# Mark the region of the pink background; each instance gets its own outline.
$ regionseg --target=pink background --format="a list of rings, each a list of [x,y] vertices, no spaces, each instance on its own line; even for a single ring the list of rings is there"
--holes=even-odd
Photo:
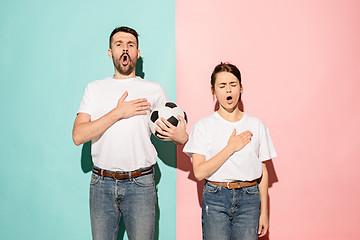
[[[246,112],[263,120],[270,130],[278,155],[269,166],[270,174],[270,228],[269,239],[277,240],[360,239],[358,228],[360,220],[360,188],[357,181],[360,164],[358,158],[360,154],[360,98],[359,94],[360,86],[360,2],[335,0],[301,1],[278,0],[273,1],[241,0],[224,1],[206,0],[177,0],[176,5],[176,51],[177,73],[177,101],[187,112],[189,118],[188,133],[197,120],[212,113],[214,106],[210,90],[210,75],[215,65],[223,61],[228,61],[238,66],[242,72],[244,92],[242,101]],[[177,239],[201,239],[201,211],[200,207],[202,184],[196,182],[192,172],[190,159],[178,150],[177,207]]]

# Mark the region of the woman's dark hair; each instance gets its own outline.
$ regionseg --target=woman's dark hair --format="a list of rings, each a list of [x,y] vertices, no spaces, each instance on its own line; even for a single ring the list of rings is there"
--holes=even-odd
[[[112,37],[117,33],[120,32],[124,32],[132,34],[136,38],[137,48],[139,47],[138,38],[139,34],[133,29],[129,27],[123,26],[119,27],[118,27],[114,29],[110,35],[109,42],[109,48],[111,48]]]
[[[217,73],[224,72],[228,72],[233,74],[239,80],[240,86],[241,84],[241,75],[240,71],[236,66],[231,64],[227,62],[224,63],[222,62],[216,66],[211,75],[211,85],[212,89],[215,89],[215,81]]]

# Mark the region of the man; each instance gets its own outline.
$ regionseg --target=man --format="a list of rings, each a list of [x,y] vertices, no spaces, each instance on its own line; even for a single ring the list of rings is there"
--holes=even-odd
[[[156,192],[152,166],[156,163],[157,157],[156,151],[150,140],[150,131],[148,125],[148,116],[152,108],[167,101],[166,94],[159,84],[145,80],[135,75],[135,67],[140,54],[138,47],[138,35],[135,30],[127,27],[120,27],[113,30],[110,36],[108,55],[113,60],[115,75],[111,77],[89,83],[85,91],[73,128],[73,140],[76,146],[92,140],[92,157],[94,165],[90,186],[90,214],[93,239],[116,239],[121,215],[123,219],[129,240],[154,239]],[[178,127],[173,126],[162,117],[164,124],[158,124],[158,130],[167,139],[171,140],[178,144],[184,144],[187,140],[188,136],[186,132],[184,119],[179,116],[180,122]]]

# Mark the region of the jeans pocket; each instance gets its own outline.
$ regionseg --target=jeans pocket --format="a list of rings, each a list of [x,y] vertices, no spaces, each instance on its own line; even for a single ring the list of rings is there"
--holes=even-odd
[[[90,184],[91,185],[93,186],[97,184],[100,180],[101,176],[100,176],[96,174],[92,173]]]
[[[149,175],[141,176],[140,176],[136,178],[132,179],[135,184],[142,187],[151,187],[155,185],[154,175],[152,174],[147,174]]]
[[[206,193],[215,193],[219,190],[219,186],[215,185],[211,183],[207,182],[204,187],[204,188],[203,192]]]
[[[248,187],[245,188],[246,193],[251,194],[258,194],[259,192],[259,188],[257,183],[256,185]]]

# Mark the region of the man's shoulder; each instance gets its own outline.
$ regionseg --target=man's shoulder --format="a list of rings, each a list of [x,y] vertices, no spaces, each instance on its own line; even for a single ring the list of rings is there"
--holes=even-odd
[[[135,80],[135,82],[139,82],[137,83],[148,85],[148,86],[161,87],[160,83],[151,81],[137,76]]]
[[[89,87],[93,86],[100,85],[107,82],[111,81],[112,77],[108,77],[103,79],[98,80],[94,80],[88,83],[88,86],[91,86]]]

